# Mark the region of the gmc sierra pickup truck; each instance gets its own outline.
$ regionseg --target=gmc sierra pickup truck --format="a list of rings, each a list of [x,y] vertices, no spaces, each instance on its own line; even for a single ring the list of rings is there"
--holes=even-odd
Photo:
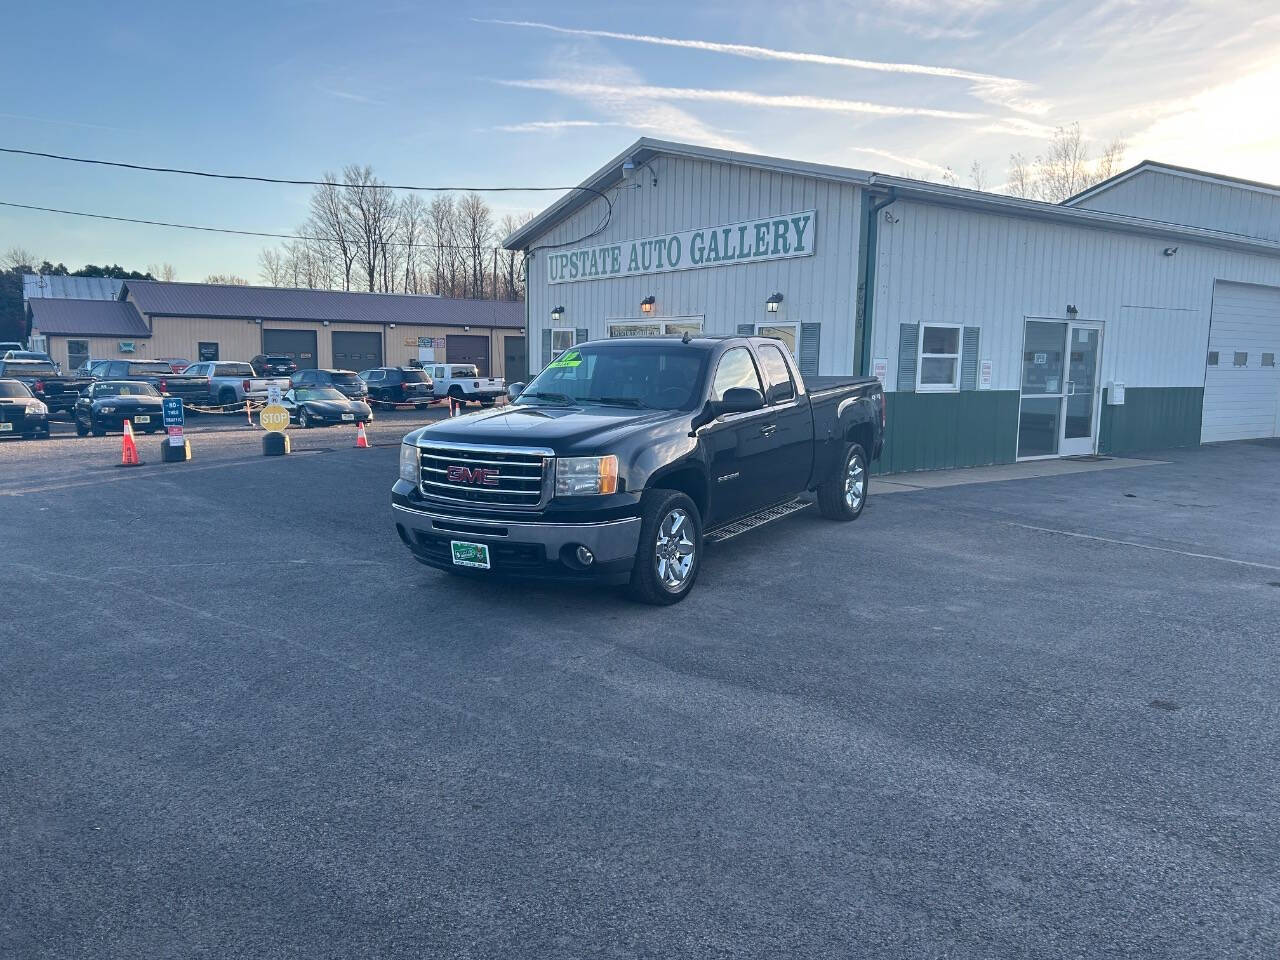
[[[867,500],[869,464],[880,456],[885,422],[884,395],[876,378],[803,378],[786,349],[776,340],[753,337],[686,337],[591,341],[564,352],[504,408],[439,421],[406,435],[401,448],[399,477],[392,489],[392,511],[398,536],[420,563],[456,573],[628,585],[636,598],[653,604],[671,604],[686,597],[698,576],[706,538],[721,539],[802,506],[801,495],[813,490],[823,516],[839,521],[857,520]]]

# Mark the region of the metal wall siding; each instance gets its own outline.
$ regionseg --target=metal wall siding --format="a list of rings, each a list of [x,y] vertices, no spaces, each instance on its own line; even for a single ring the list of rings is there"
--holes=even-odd
[[[816,208],[815,253],[809,257],[693,269],[669,273],[551,285],[546,282],[547,251],[537,251],[530,263],[529,318],[531,345],[541,344],[540,332],[551,325],[550,310],[559,304],[566,308],[563,324],[589,328],[591,338],[606,337],[608,320],[641,318],[640,300],[652,294],[657,300],[653,317],[702,316],[708,334],[735,334],[744,323],[822,323],[819,375],[849,374],[855,370],[855,317],[860,199],[856,186],[729,164],[661,156],[652,162],[659,184],[652,188],[650,172],[642,167],[627,185],[616,192],[613,220],[603,233],[582,245],[608,243]],[[599,202],[577,212],[537,239],[537,246],[575,241],[599,225],[604,205]],[[772,317],[765,312],[765,299],[776,291],[785,295],[780,312]],[[531,356],[531,369],[539,369],[545,360]]]
[[[1280,196],[1274,193],[1153,170],[1145,170],[1079,202],[1079,208],[1117,213],[1165,222],[1186,224],[1271,240],[1280,240]]]
[[[895,222],[880,221],[875,281],[871,355],[889,359],[889,390],[897,389],[899,325],[938,320],[980,327],[980,358],[993,360],[993,390],[1016,390],[1020,387],[1023,320],[1028,316],[1067,320],[1066,305],[1076,305],[1080,319],[1105,321],[1102,383],[1115,379],[1134,387],[1204,386],[1204,359],[1215,279],[1280,285],[1280,258],[1183,243],[1175,257],[1164,257],[1162,239],[955,209],[917,201],[900,200],[888,208]]]

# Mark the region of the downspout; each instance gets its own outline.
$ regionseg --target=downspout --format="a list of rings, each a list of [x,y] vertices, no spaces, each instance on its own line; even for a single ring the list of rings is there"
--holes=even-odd
[[[879,213],[897,200],[896,190],[889,186],[887,195],[869,208],[861,229],[860,256],[858,266],[858,288],[862,293],[857,320],[859,348],[858,367],[857,374],[861,376],[870,375],[875,273],[878,233]]]

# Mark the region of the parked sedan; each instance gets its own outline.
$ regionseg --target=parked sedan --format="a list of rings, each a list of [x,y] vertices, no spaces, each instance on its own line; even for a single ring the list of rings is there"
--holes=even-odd
[[[49,438],[48,407],[35,396],[23,382],[12,379],[0,379],[0,438],[17,436]]]
[[[368,404],[362,401],[349,399],[333,387],[296,387],[288,391],[282,399],[282,405],[289,411],[291,420],[304,428],[342,423],[373,422],[373,414]]]
[[[289,356],[260,354],[252,358],[250,362],[255,375],[263,377],[286,376],[291,376],[299,370],[298,366],[295,360]]]
[[[367,384],[370,399],[392,404],[411,403],[421,408],[434,401],[432,379],[424,370],[404,367],[380,367],[361,371],[358,377]]]
[[[99,381],[87,388],[76,402],[73,412],[76,431],[79,436],[89,435],[104,436],[109,430],[122,432],[124,420],[130,420],[137,431],[151,433],[163,429],[163,399],[159,391],[148,383],[135,381]]]

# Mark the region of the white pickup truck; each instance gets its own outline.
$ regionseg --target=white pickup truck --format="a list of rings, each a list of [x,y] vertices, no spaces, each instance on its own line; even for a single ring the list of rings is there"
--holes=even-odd
[[[241,403],[247,398],[254,401],[266,401],[271,384],[277,385],[282,395],[292,387],[290,377],[259,377],[254,374],[252,366],[247,362],[217,361],[192,364],[183,373],[207,376],[210,380],[211,392],[215,402],[225,408],[230,408]]]
[[[478,401],[484,406],[493,406],[506,389],[503,378],[481,377],[475,364],[445,364],[423,365],[432,378],[434,385],[434,396],[438,398],[450,398],[463,402]]]

